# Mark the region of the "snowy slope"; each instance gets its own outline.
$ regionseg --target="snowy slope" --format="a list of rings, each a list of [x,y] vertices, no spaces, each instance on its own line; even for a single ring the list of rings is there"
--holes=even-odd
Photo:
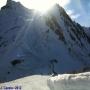
[[[67,73],[87,71],[85,70],[89,69],[90,63],[90,40],[82,28],[72,21],[66,13],[63,8],[56,4],[56,5],[52,7],[52,9],[48,11],[45,15],[42,15],[38,12],[34,10],[30,10],[24,7],[19,3],[11,0],[11,2],[7,3],[7,5],[2,8],[0,12],[0,69],[4,69],[0,73],[0,79],[6,81],[7,81],[27,76],[35,74],[50,74],[63,73],[67,72]]]
[[[3,88],[7,88],[5,87],[10,88],[8,87],[14,88],[11,90],[16,90],[15,87],[22,88],[20,89],[16,89],[19,90],[50,90],[50,89],[47,84],[47,79],[49,79],[49,76],[48,76],[34,75],[32,76],[26,77],[19,79],[9,82],[0,84],[0,89],[2,86],[2,90],[6,90]],[[9,88],[8,90],[10,90]]]
[[[53,77],[48,76],[44,75],[45,76],[41,75],[35,75],[26,77],[12,81],[4,83],[1,83],[0,86],[1,88],[2,86],[2,90],[7,87],[7,88],[11,87],[12,88],[18,87],[22,89],[21,90],[90,90],[90,72],[85,72],[87,73],[72,74],[64,74]],[[14,88],[13,90],[15,90]],[[17,89],[19,90],[21,89]]]
[[[87,73],[72,74],[69,74],[59,75],[55,77],[51,77],[48,81],[48,85],[50,88],[50,90],[90,90],[90,72],[85,72]]]

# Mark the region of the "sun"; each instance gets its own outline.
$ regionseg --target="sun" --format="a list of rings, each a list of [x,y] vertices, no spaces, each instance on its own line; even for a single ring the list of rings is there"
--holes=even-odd
[[[21,3],[26,7],[32,9],[34,9],[43,13],[44,13],[52,7],[55,3],[54,1],[50,0],[22,0]]]
[[[61,6],[64,7],[64,4],[65,6],[68,2],[69,1],[71,0],[16,0],[14,1],[19,1],[26,7],[30,9],[34,9],[42,13],[44,13],[48,11],[53,5],[57,3]]]

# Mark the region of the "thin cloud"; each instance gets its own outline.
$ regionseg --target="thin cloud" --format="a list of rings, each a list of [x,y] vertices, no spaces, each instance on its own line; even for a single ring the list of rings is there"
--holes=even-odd
[[[74,14],[76,15],[71,15],[72,20],[73,19],[76,19],[80,17],[82,15],[78,14]]]
[[[67,14],[71,16],[72,15],[74,14],[74,11],[72,10],[67,10]]]
[[[76,19],[80,17],[80,14],[75,13],[74,10],[67,10],[67,14],[73,19]]]

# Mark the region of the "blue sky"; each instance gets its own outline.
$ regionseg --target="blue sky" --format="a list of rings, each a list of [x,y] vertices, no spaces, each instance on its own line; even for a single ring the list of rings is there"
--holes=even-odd
[[[61,5],[66,9],[67,13],[71,16],[71,18],[79,23],[84,26],[90,26],[90,0],[51,0],[54,1],[58,1],[59,4],[63,4]],[[27,4],[28,3],[29,5],[27,6],[31,6],[30,5],[27,1],[34,1],[32,0],[14,0],[16,1],[20,1]],[[0,0],[0,7],[6,4],[4,3],[8,0]],[[39,1],[38,2],[40,1],[41,2],[41,0],[37,0]],[[42,0],[43,2],[45,0]],[[37,6],[37,3],[36,4]]]
[[[78,22],[82,25],[86,26],[90,26],[90,0],[70,0],[69,5],[68,3],[65,7],[67,11],[70,15],[72,18],[73,19]]]

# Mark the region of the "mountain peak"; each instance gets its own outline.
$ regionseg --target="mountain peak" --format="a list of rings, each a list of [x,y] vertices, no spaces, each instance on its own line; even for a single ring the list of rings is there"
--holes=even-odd
[[[60,8],[60,5],[56,3],[54,6],[55,7]]]
[[[16,2],[12,0],[7,0],[6,6],[13,6],[11,5],[16,4]]]
[[[53,9],[58,9],[60,11],[64,10],[60,5],[56,3],[53,7]]]
[[[1,8],[2,9],[4,9],[16,7],[20,7],[21,6],[20,2],[16,2],[12,0],[7,0],[7,1],[6,5]]]
[[[62,7],[58,4],[57,3],[53,5],[53,7],[47,12],[51,15],[54,15],[56,17],[60,17],[60,15],[66,15],[67,14],[63,8],[64,7]]]
[[[7,4],[11,3],[13,1],[11,0],[7,0]]]

